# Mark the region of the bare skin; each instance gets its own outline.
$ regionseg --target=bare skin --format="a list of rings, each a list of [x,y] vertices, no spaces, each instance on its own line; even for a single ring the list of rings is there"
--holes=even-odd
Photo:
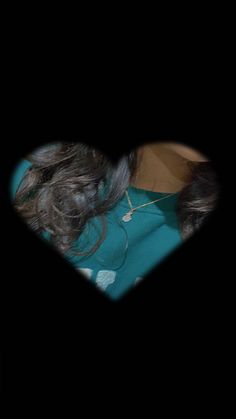
[[[191,148],[181,144],[169,143],[151,143],[138,148],[138,168],[130,184],[135,187],[155,192],[168,193],[175,193],[181,191],[191,180],[191,168],[193,164],[198,162],[207,161],[207,158],[197,151]]]

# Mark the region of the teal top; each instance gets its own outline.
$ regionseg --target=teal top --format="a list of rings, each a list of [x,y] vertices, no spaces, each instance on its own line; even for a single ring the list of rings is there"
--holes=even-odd
[[[130,221],[125,222],[121,219],[130,209],[126,195],[106,214],[107,224],[106,237],[96,252],[89,256],[81,256],[75,255],[70,251],[64,255],[73,265],[79,271],[112,299],[118,299],[141,280],[167,256],[181,244],[182,240],[176,210],[177,199],[179,194],[177,193],[155,203],[136,210]],[[87,224],[82,234],[74,244],[74,248],[81,252],[88,251],[96,242],[102,230],[101,217],[94,217]],[[133,208],[156,199],[163,198],[170,194],[154,192],[134,187],[130,185],[127,189]],[[14,197],[24,175],[31,163],[23,159],[15,170],[12,178],[11,189],[11,196]],[[48,239],[48,234],[43,236]]]

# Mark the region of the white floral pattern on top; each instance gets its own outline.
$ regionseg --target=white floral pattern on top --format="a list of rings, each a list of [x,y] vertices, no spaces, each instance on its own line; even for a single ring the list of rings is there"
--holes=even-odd
[[[116,273],[115,271],[107,270],[100,270],[97,275],[96,279],[96,283],[99,288],[103,290],[104,290],[111,284],[115,282]]]
[[[97,274],[96,279],[95,281],[97,286],[102,290],[106,290],[107,287],[115,282],[116,276],[116,272],[111,270],[99,270]],[[93,271],[92,269],[86,268],[78,268],[78,271],[86,277],[86,278],[91,279]],[[143,277],[136,277],[135,281],[134,282],[134,286],[138,284],[142,279],[143,281]]]

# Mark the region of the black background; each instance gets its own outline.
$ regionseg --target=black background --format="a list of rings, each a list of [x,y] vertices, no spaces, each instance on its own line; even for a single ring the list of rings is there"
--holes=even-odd
[[[11,105],[11,115],[3,144],[4,150],[1,168],[4,180],[2,189],[6,216],[2,217],[2,230],[4,234],[4,259],[6,263],[2,281],[3,289],[4,332],[5,388],[19,392],[43,389],[50,390],[61,389],[75,381],[89,391],[100,389],[101,380],[105,379],[107,392],[110,380],[120,377],[125,386],[129,377],[156,371],[160,368],[181,368],[182,363],[186,366],[189,361],[196,374],[205,364],[212,377],[220,371],[215,369],[215,350],[219,337],[223,335],[226,297],[225,286],[227,279],[223,258],[225,238],[224,183],[227,167],[225,163],[230,150],[223,135],[222,118],[223,108],[217,100],[218,92],[196,81],[190,89],[170,83],[161,89],[146,85],[144,90],[127,87],[120,90],[120,86],[105,93],[102,85],[97,93],[93,85],[91,94],[86,91],[82,98],[73,93],[68,97],[69,85],[63,93],[55,83],[53,91],[41,91],[41,83],[32,91],[17,87],[14,93],[15,101]],[[84,279],[56,253],[33,235],[15,213],[9,201],[8,191],[10,174],[19,159],[37,146],[56,140],[72,139],[86,142],[103,150],[115,160],[125,151],[151,140],[162,140],[181,141],[200,150],[212,160],[221,184],[221,199],[217,209],[202,230],[171,255],[138,286],[116,303],[109,300]]]

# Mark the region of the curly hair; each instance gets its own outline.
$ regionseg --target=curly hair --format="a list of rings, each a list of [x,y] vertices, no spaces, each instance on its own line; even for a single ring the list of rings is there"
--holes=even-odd
[[[17,191],[14,203],[16,209],[32,229],[38,233],[49,232],[51,242],[63,253],[72,248],[74,241],[80,237],[88,221],[95,216],[100,216],[103,228],[101,236],[89,252],[77,252],[78,255],[88,255],[96,251],[106,236],[106,214],[124,195],[137,168],[138,162],[137,150],[124,154],[114,166],[106,155],[96,149],[83,143],[62,143],[55,143],[39,148],[28,157],[32,164],[27,171]],[[183,239],[190,237],[202,224],[216,205],[218,193],[218,185],[215,174],[210,162],[192,164],[191,182],[180,192],[177,209]]]

